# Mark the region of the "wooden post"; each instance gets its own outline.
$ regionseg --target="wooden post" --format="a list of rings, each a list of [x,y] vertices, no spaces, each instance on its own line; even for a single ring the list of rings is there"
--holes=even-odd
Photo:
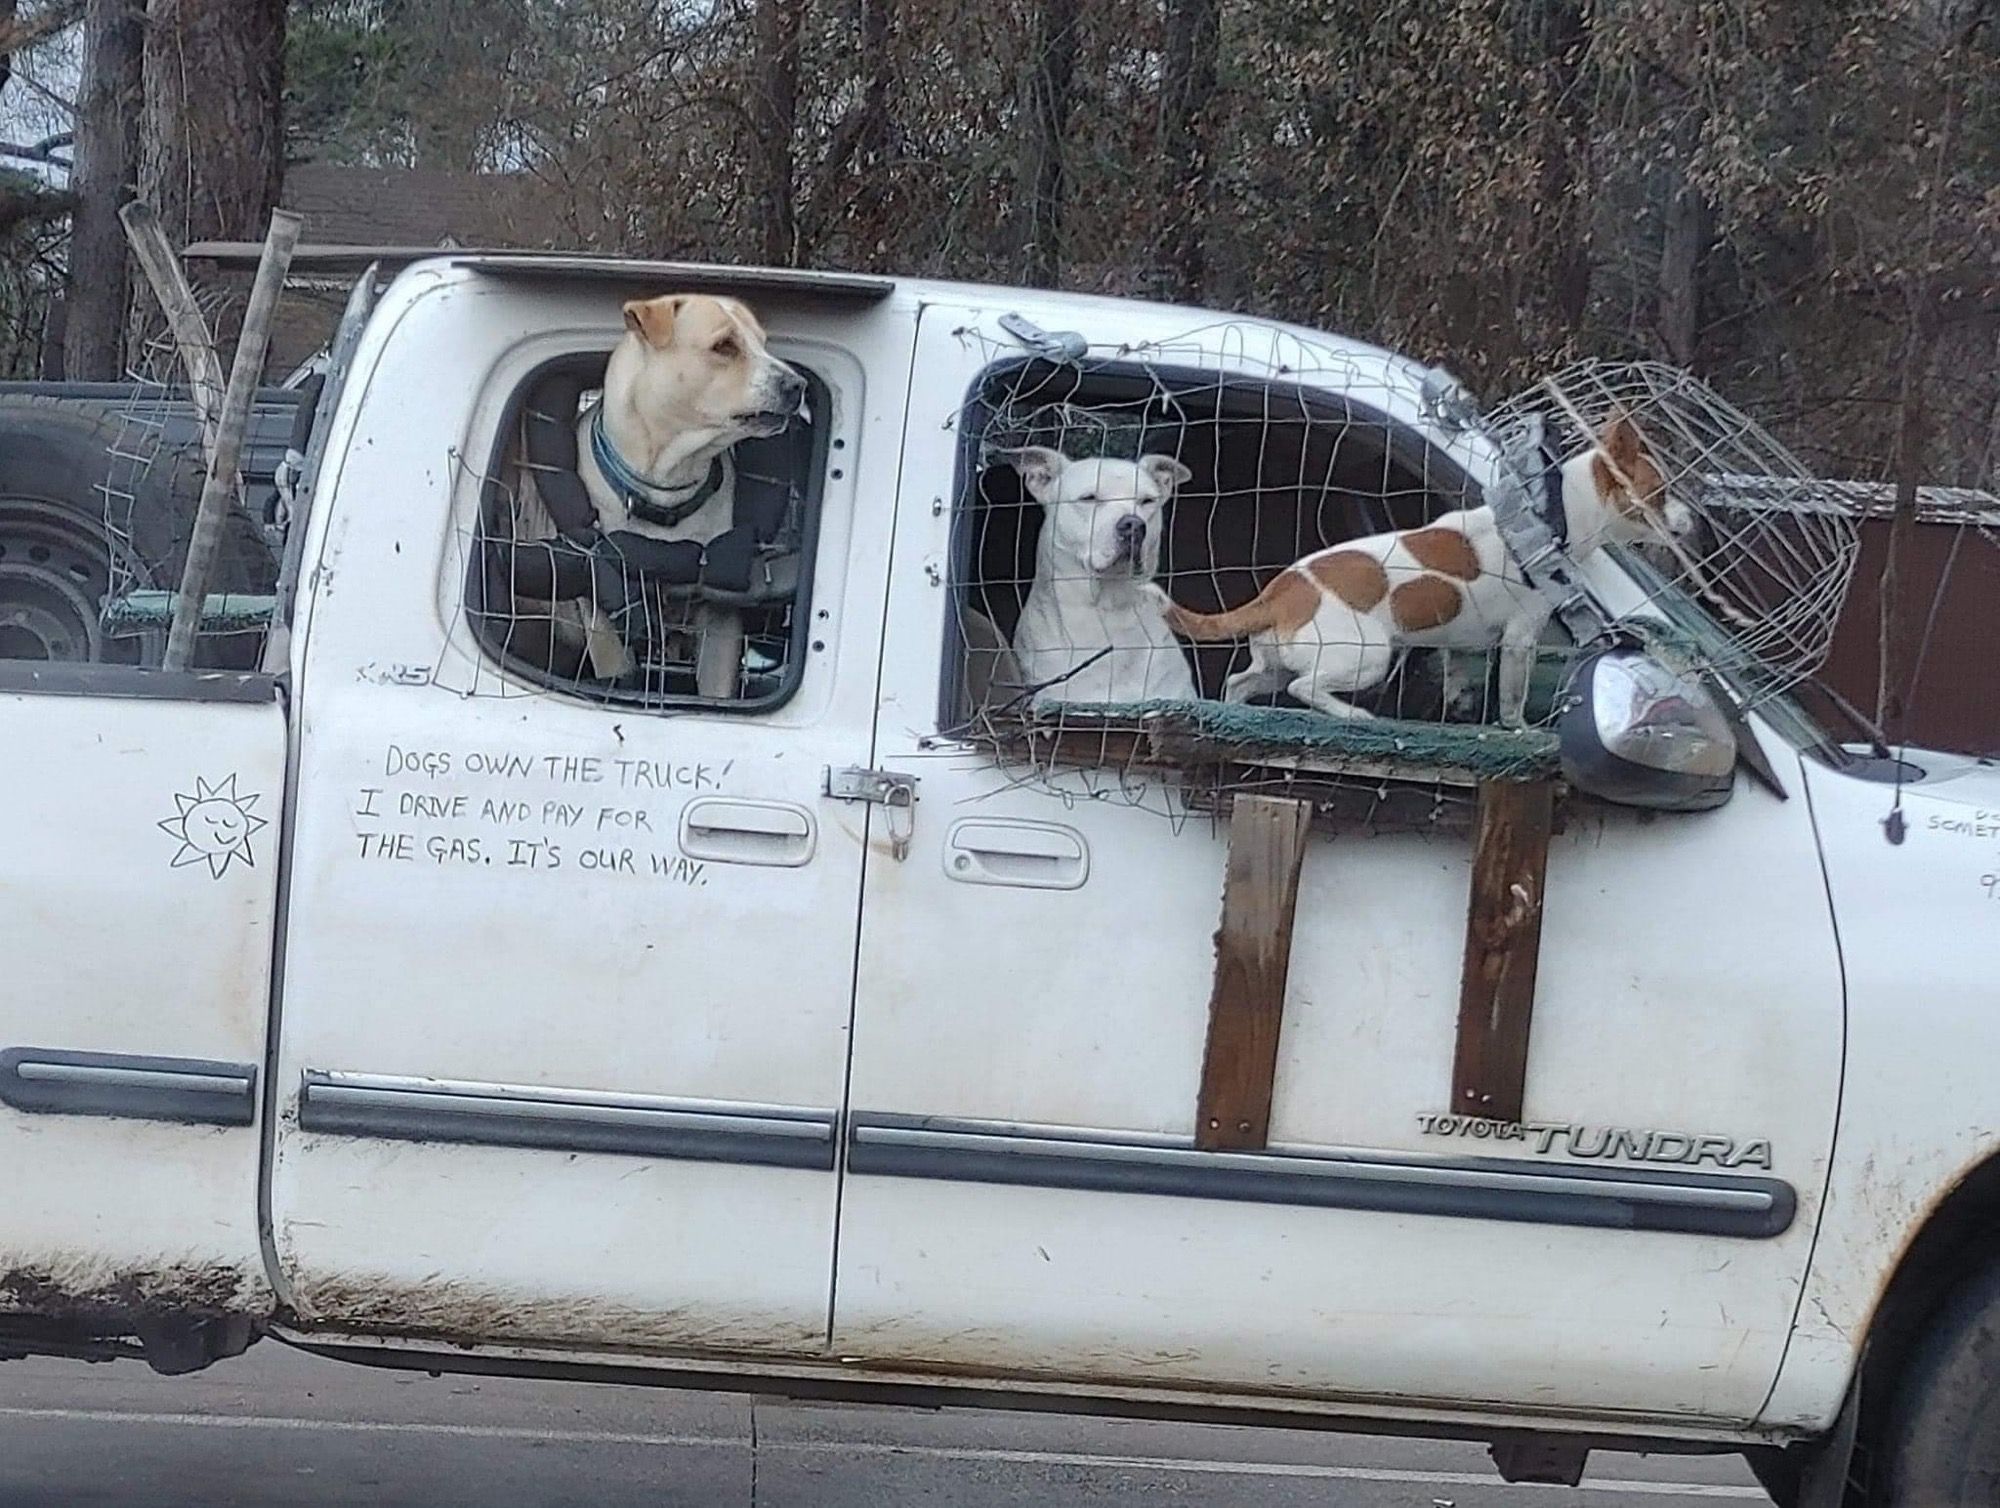
[[[298,214],[275,210],[249,299],[218,422],[216,446],[208,467],[187,552],[179,597],[163,661],[164,669],[185,669],[191,657],[227,509],[234,492],[241,449],[270,338],[272,319],[302,223]]]
[[[1195,1144],[1203,1149],[1256,1150],[1266,1146],[1300,873],[1312,808],[1308,801],[1239,793],[1234,797],[1207,1038],[1197,1108]]]
[[[1553,809],[1553,784],[1547,781],[1513,782],[1488,780],[1479,785],[1475,844],[1450,1109],[1453,1113],[1511,1122],[1521,1121]]]
[[[120,218],[134,254],[166,316],[202,426],[204,451],[210,471],[214,470],[220,420],[225,394],[225,381],[214,338],[196,300],[181,263],[152,205],[135,200],[120,210]]]

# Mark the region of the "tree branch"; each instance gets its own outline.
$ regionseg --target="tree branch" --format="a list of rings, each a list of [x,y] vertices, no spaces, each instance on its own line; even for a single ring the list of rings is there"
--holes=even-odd
[[[59,149],[74,146],[74,132],[59,132],[33,144],[0,141],[0,155],[22,160],[66,164],[68,160],[55,155]]]
[[[0,56],[21,51],[67,28],[81,17],[83,7],[82,0],[58,0],[26,19],[12,21],[0,26]]]
[[[21,227],[58,219],[72,211],[75,203],[74,196],[68,192],[24,187],[18,182],[0,182],[0,235],[6,235]]]

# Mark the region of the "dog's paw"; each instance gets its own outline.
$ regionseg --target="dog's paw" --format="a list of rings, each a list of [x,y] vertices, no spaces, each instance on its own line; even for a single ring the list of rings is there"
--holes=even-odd
[[[1170,622],[1178,606],[1168,592],[1156,582],[1149,581],[1142,584],[1140,590],[1142,595],[1164,619]]]

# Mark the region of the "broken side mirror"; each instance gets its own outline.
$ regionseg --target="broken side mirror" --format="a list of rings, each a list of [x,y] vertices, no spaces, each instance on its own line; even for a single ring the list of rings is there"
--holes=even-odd
[[[1591,654],[1578,665],[1557,728],[1565,777],[1577,790],[1618,805],[1673,811],[1709,810],[1725,803],[1732,793],[1739,746],[1725,712],[1709,689],[1694,677],[1673,670],[1636,649],[1614,648]]]

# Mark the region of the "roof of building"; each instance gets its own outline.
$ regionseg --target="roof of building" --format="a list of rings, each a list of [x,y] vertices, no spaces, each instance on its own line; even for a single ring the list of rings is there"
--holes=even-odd
[[[415,247],[534,247],[551,245],[565,238],[562,196],[555,187],[528,173],[473,173],[429,169],[361,167],[322,163],[298,163],[287,169],[280,203],[304,218],[303,236],[316,243],[397,245]]]

